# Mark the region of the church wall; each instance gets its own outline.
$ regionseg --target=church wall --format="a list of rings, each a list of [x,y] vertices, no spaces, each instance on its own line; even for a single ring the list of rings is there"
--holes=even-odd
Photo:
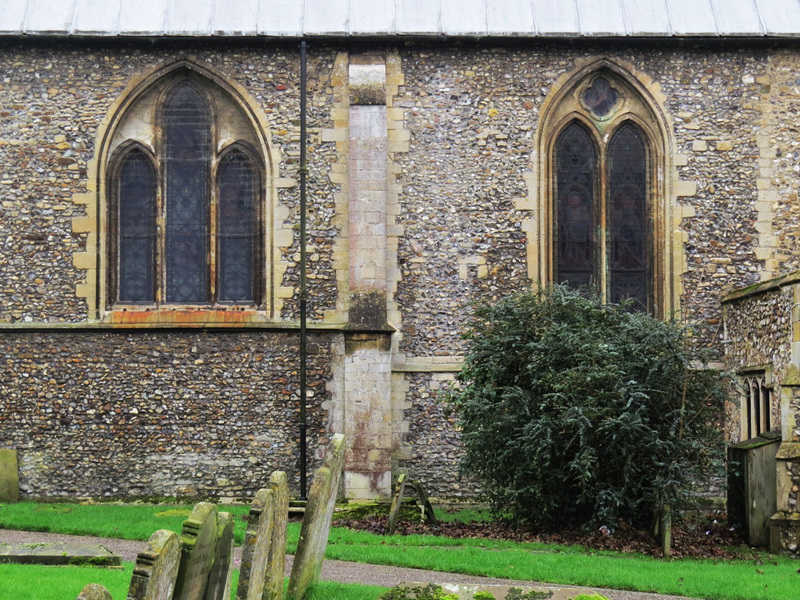
[[[296,494],[299,473],[298,460],[297,335],[263,331],[85,331],[3,332],[0,336],[0,360],[4,374],[0,387],[0,446],[18,449],[22,497],[164,497],[168,496],[250,498],[276,468],[287,472]],[[330,379],[331,349],[329,340],[318,336],[309,337],[308,404],[310,450],[327,443],[327,415],[321,404],[330,398],[326,386]]]
[[[700,324],[695,340],[720,361],[723,354],[720,297],[725,290],[755,283],[785,265],[800,264],[800,248],[795,244],[796,174],[800,153],[795,151],[792,70],[800,60],[791,50],[735,45],[574,43],[540,42],[523,44],[410,43],[396,49],[362,43],[352,48],[311,44],[309,59],[309,305],[312,322],[331,328],[319,334],[321,353],[313,358],[319,411],[314,411],[314,435],[342,428],[343,410],[333,389],[357,389],[358,382],[339,382],[348,369],[335,369],[337,332],[348,319],[347,242],[347,75],[337,66],[350,51],[387,55],[387,96],[387,233],[389,325],[396,329],[391,344],[391,394],[393,465],[423,483],[433,496],[465,497],[476,492],[471,482],[457,480],[458,432],[436,400],[459,367],[465,349],[460,332],[473,303],[532,287],[532,259],[539,194],[536,139],[541,113],[558,80],[592,57],[613,60],[649,83],[668,122],[665,225],[663,236],[678,240],[676,255],[669,255],[681,317]],[[282,295],[276,322],[293,328],[298,316],[299,53],[294,45],[185,42],[48,43],[6,41],[0,48],[0,267],[0,358],[13,377],[5,377],[4,401],[9,420],[0,427],[0,443],[19,447],[29,493],[102,495],[191,493],[249,494],[247,477],[278,466],[296,474],[291,411],[284,394],[294,380],[279,381],[297,355],[293,334],[264,329],[233,332],[171,329],[47,331],[49,326],[84,323],[91,317],[86,301],[74,292],[81,285],[94,284],[74,256],[95,253],[91,235],[103,235],[87,202],[98,189],[90,177],[100,125],[125,89],[163,62],[185,56],[213,70],[245,92],[265,116],[274,149],[278,228],[288,238],[276,243],[276,285]],[[195,468],[220,430],[204,418],[191,426],[200,437],[186,448],[176,438],[165,445],[152,442],[153,420],[132,435],[149,450],[145,461],[121,458],[124,437],[111,440],[112,426],[138,427],[145,409],[137,405],[163,387],[173,402],[184,402],[179,391],[194,377],[191,411],[234,423],[253,422],[270,449],[240,440],[223,440],[213,454],[228,462],[202,474]],[[81,453],[91,443],[95,458],[104,453],[121,457],[103,465],[98,488],[77,489],[66,471],[89,468]],[[255,356],[263,346],[268,370],[239,364],[238,346]],[[149,369],[163,359],[181,367],[154,379]],[[243,381],[227,381],[219,374],[237,368],[253,383],[245,393]],[[154,464],[161,475],[148,488],[144,478]],[[168,415],[171,431],[179,431],[185,416]],[[106,374],[102,384],[90,376],[98,364]],[[209,358],[195,365],[192,347]],[[146,351],[162,347],[154,364]],[[88,388],[83,406],[74,394]],[[26,379],[50,377],[29,387]],[[136,418],[123,416],[136,405]]]

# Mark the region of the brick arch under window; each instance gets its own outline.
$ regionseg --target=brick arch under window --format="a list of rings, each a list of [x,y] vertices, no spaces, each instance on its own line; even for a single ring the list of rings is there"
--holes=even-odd
[[[109,310],[121,306],[215,306],[234,305],[258,307],[263,304],[265,284],[264,269],[265,160],[257,148],[258,135],[249,126],[243,114],[222,89],[190,72],[173,74],[157,82],[128,107],[120,122],[108,170],[108,287],[106,303]]]
[[[537,273],[541,281],[563,282],[576,287],[591,286],[606,302],[630,299],[640,308],[657,315],[665,315],[675,302],[670,249],[674,242],[667,233],[671,207],[666,180],[670,159],[668,121],[647,85],[615,63],[604,59],[591,62],[557,83],[544,105],[537,135],[539,164],[538,227]]]

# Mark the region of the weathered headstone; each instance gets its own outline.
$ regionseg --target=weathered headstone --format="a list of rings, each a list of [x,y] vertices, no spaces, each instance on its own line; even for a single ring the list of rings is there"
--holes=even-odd
[[[344,461],[345,444],[344,435],[336,433],[332,439],[324,465],[316,471],[310,492],[293,565],[287,595],[290,600],[302,600],[308,589],[318,581],[322,566]]]
[[[77,597],[76,600],[113,600],[112,596],[105,587],[99,584],[89,583],[82,590]]]
[[[273,532],[275,507],[273,490],[262,487],[257,493],[252,504],[248,517],[248,522],[242,552],[239,579],[236,596],[236,600],[261,600],[263,596],[271,538]]]
[[[204,600],[230,600],[230,595],[233,560],[234,532],[234,520],[231,514],[226,512],[219,512],[218,517],[218,528],[215,557],[209,577]]]
[[[19,498],[19,485],[18,462],[17,451],[12,449],[0,449],[0,502],[17,502]]]
[[[207,502],[201,502],[196,505],[188,518],[184,523],[180,538],[181,544],[181,558],[173,600],[203,600],[208,579],[214,559],[217,539],[217,509],[215,505]]]
[[[393,535],[396,529],[397,523],[400,517],[405,493],[409,488],[416,494],[418,503],[421,508],[423,521],[430,523],[436,523],[437,521],[433,508],[427,496],[421,483],[417,480],[411,481],[406,481],[406,474],[404,473],[399,475],[397,482],[397,488],[390,509],[385,530],[385,535]]]
[[[396,529],[397,523],[399,519],[406,486],[406,473],[401,473],[398,477],[396,486],[397,486],[396,490],[387,519],[387,524],[385,530],[385,535],[393,535]]]
[[[181,545],[179,537],[175,532],[161,529],[157,531],[151,536],[145,549],[138,554],[128,593],[127,600],[153,600],[172,599],[181,558]]]
[[[289,502],[288,480],[285,472],[275,470],[270,477],[269,486],[273,493],[275,506],[272,539],[269,550],[268,564],[264,587],[263,600],[282,600],[283,596],[285,564]]]

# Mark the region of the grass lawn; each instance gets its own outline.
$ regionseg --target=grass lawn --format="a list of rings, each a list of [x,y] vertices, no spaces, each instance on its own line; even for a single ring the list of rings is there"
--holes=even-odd
[[[786,600],[800,597],[800,576],[797,572],[800,562],[791,559],[760,554],[754,560],[718,561],[703,559],[663,560],[641,555],[599,551],[577,547],[476,539],[455,539],[436,536],[383,536],[333,527],[327,552],[327,558],[375,564],[382,564],[514,579],[647,591],[723,600]],[[67,532],[145,540],[155,529],[164,528],[179,531],[187,507],[156,505],[41,505],[30,503],[0,505],[0,527]],[[300,524],[291,523],[288,534],[288,551],[295,552]],[[245,514],[247,507],[237,507],[230,512]],[[243,530],[244,521],[237,518],[237,532]]]
[[[78,567],[66,566],[60,567],[29,565],[0,564],[0,598],[4,600],[74,600],[87,583],[98,583],[103,585],[112,595],[115,600],[125,600],[127,594],[134,563],[124,563],[124,569],[107,569],[92,567]],[[309,593],[308,600],[375,600],[387,588],[328,582],[321,582]],[[232,585],[232,597],[234,597],[238,579],[238,569],[234,574]]]

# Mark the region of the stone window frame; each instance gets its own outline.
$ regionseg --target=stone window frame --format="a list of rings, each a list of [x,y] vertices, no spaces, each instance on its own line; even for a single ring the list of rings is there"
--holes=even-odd
[[[279,284],[288,265],[281,257],[281,248],[291,245],[293,237],[292,225],[283,221],[288,215],[289,210],[278,202],[278,188],[296,187],[296,181],[277,177],[277,166],[282,160],[281,152],[272,146],[268,118],[259,105],[242,86],[207,64],[199,64],[192,57],[179,57],[162,63],[147,73],[133,77],[111,106],[98,129],[95,157],[88,165],[88,192],[73,195],[73,203],[86,206],[86,216],[73,218],[73,232],[87,234],[86,251],[74,254],[73,265],[86,273],[84,281],[76,286],[76,295],[86,299],[89,321],[139,327],[188,326],[241,326],[250,323],[273,323],[279,314],[283,303],[294,291]],[[258,219],[261,235],[259,304],[193,305],[168,304],[146,305],[118,305],[110,301],[114,292],[110,269],[114,255],[110,241],[110,219],[113,206],[111,179],[120,150],[127,138],[125,134],[126,118],[147,95],[159,97],[170,83],[182,77],[190,77],[218,103],[222,97],[228,110],[235,109],[237,116],[235,127],[246,128],[248,133],[244,140],[229,140],[215,145],[216,163],[220,163],[234,146],[258,157],[260,208]],[[145,123],[152,141],[157,133],[156,114],[150,107]],[[232,127],[220,115],[214,122],[216,127]],[[143,144],[151,156],[155,151],[155,143]],[[211,184],[216,187],[215,173]]]
[[[677,152],[671,127],[673,120],[666,107],[667,99],[658,83],[629,63],[618,59],[588,57],[577,59],[573,70],[560,76],[553,84],[541,108],[531,171],[524,176],[528,186],[528,196],[515,201],[516,208],[532,214],[523,221],[523,229],[527,234],[528,273],[534,288],[541,283],[546,284],[554,281],[553,266],[553,150],[558,134],[571,122],[577,119],[585,126],[591,125],[599,139],[604,139],[625,120],[632,120],[648,137],[650,156],[650,179],[651,183],[653,314],[661,318],[679,314],[682,289],[681,275],[688,270],[682,248],[687,236],[681,227],[683,219],[693,216],[693,209],[678,203],[678,198],[695,195],[696,189],[694,182],[681,181],[677,167],[685,163],[687,157]],[[591,114],[582,99],[583,92],[600,76],[607,78],[622,93],[615,109],[600,118]]]
[[[742,369],[737,374],[741,388],[740,415],[740,440],[745,441],[775,429],[771,416],[772,403],[776,389],[771,365],[759,365]]]
[[[263,278],[264,250],[264,162],[252,145],[240,139],[229,140],[220,146],[220,110],[208,88],[209,84],[188,73],[177,73],[159,82],[160,91],[154,107],[150,125],[154,140],[153,148],[138,139],[127,139],[114,150],[109,160],[107,191],[107,248],[108,256],[106,309],[111,311],[179,307],[180,303],[165,300],[166,281],[165,268],[167,250],[165,246],[167,213],[166,148],[164,129],[161,123],[164,104],[178,86],[188,84],[202,99],[209,110],[211,125],[211,152],[207,186],[208,193],[204,201],[209,221],[207,262],[208,276],[208,302],[191,303],[192,307],[218,308],[225,306],[260,308],[265,295]],[[135,149],[140,150],[150,161],[156,172],[156,246],[154,270],[155,303],[127,303],[118,299],[119,283],[119,246],[115,237],[119,232],[119,170],[126,156]],[[249,159],[254,172],[257,188],[255,201],[254,224],[258,241],[253,253],[253,282],[254,298],[252,302],[223,303],[217,299],[219,256],[217,251],[219,222],[219,168],[230,154],[239,151]],[[135,103],[127,112],[137,111]]]

